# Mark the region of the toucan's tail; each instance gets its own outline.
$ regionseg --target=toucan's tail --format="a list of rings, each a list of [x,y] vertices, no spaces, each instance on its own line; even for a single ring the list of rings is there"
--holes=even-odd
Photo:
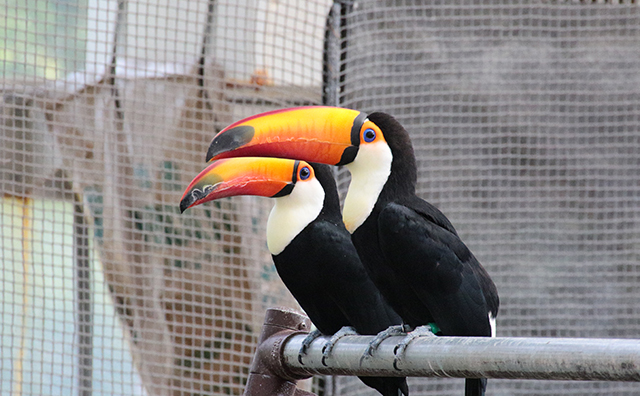
[[[465,396],[484,396],[487,382],[487,379],[484,378],[480,379],[476,379],[469,378],[465,380]]]
[[[381,395],[386,396],[409,396],[409,392],[407,383],[406,378],[400,377],[359,377],[365,384],[377,390]]]

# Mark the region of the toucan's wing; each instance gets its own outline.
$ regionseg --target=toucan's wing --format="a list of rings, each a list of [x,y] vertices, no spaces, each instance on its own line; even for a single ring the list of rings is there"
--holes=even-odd
[[[274,258],[279,274],[291,292],[319,329],[326,328],[329,333],[346,325],[351,325],[361,334],[375,334],[391,325],[401,323],[401,319],[387,304],[367,274],[351,241],[350,235],[344,228],[326,221],[316,221],[307,226],[290,244],[284,251]]]
[[[431,314],[444,335],[475,336],[487,336],[492,334],[488,316],[489,310],[480,281],[476,274],[479,263],[456,234],[452,227],[448,230],[437,217],[440,212],[425,202],[426,205],[412,204],[413,208],[408,206],[395,203],[387,204],[378,217],[379,237],[381,248],[387,262],[412,291],[417,295],[419,300],[414,303],[423,305],[412,309],[427,309]]]

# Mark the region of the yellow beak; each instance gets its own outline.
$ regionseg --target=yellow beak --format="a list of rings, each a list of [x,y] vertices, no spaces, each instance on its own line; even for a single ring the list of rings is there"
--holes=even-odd
[[[233,157],[257,156],[287,158],[294,158],[311,162],[317,162],[333,165],[342,165],[353,161],[357,153],[360,140],[360,130],[366,118],[366,114],[355,110],[333,107],[317,106],[319,107],[299,107],[273,111],[250,117],[230,125],[215,136],[210,145],[207,155],[207,161]]]

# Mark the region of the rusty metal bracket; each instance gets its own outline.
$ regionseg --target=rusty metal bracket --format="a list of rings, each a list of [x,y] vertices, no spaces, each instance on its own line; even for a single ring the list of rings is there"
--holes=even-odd
[[[269,308],[266,313],[264,322],[245,390],[243,396],[315,396],[314,394],[297,388],[296,381],[310,377],[310,375],[292,371],[285,363],[283,357],[284,346],[291,337],[301,334],[308,333],[311,327],[311,321],[305,316],[293,310],[282,308]]]

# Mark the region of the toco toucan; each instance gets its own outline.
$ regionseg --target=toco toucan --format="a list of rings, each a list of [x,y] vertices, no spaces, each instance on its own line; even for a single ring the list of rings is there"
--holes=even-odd
[[[231,158],[214,162],[196,176],[187,188],[180,203],[181,212],[193,206],[219,198],[241,195],[254,195],[275,198],[275,203],[267,222],[267,245],[281,279],[308,315],[320,333],[331,336],[347,326],[353,327],[358,334],[374,335],[390,326],[401,324],[402,320],[385,301],[367,274],[351,241],[350,235],[342,222],[338,193],[330,168],[322,164],[309,164],[303,161],[272,158]],[[363,382],[386,396],[408,395],[407,379],[399,377],[360,377]],[[314,337],[313,334],[304,341],[299,360]]]
[[[390,115],[379,112],[369,114],[349,109],[322,106],[293,108],[267,112],[234,123],[215,136],[207,152],[207,160],[246,156],[264,156],[290,158],[334,165],[345,165],[351,174],[351,182],[344,202],[343,219],[365,268],[386,299],[411,329],[425,330],[424,326],[433,322],[443,336],[495,336],[495,321],[499,304],[497,289],[485,270],[463,242],[446,216],[434,206],[416,196],[417,168],[412,145],[407,131]],[[487,379],[466,379],[465,392],[467,396],[484,394]]]

